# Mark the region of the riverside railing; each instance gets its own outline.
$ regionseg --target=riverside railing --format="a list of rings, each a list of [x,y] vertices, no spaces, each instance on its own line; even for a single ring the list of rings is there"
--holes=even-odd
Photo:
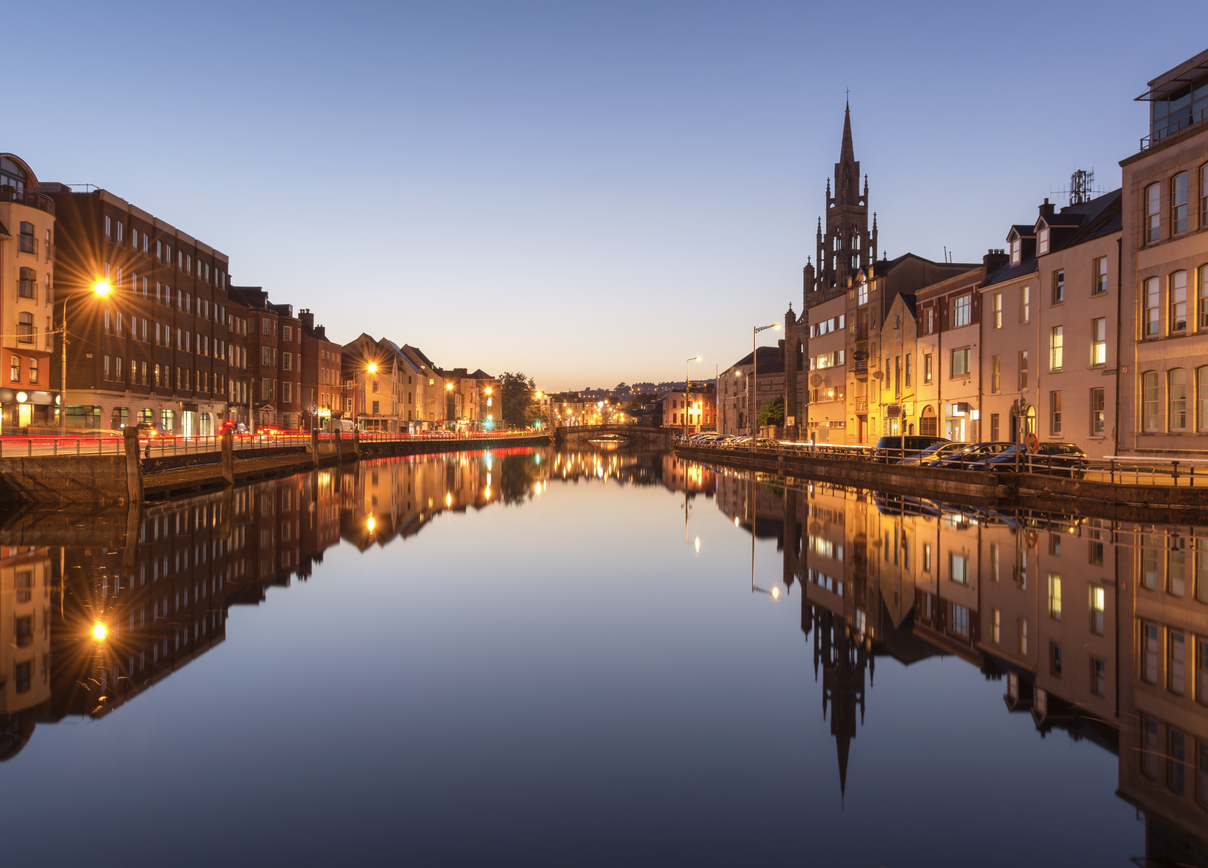
[[[952,456],[938,461],[921,463],[911,457],[863,446],[783,442],[776,446],[743,442],[717,443],[693,443],[689,441],[679,445],[728,452],[735,452],[763,457],[795,456],[883,464],[903,464],[936,469],[962,469],[972,472],[1014,472],[1070,478],[1121,485],[1134,485],[1208,488],[1208,459],[1131,456],[1109,456],[1099,459],[1067,455],[1017,452],[1003,456],[1001,461],[991,463],[992,455]]]
[[[93,434],[76,436],[0,437],[0,457],[17,457],[122,454],[125,449],[121,434]],[[221,452],[222,437],[217,436],[179,437],[168,435],[139,438],[139,448],[144,457],[157,457]],[[505,442],[534,437],[534,433],[525,431],[458,435],[444,432],[412,435],[377,432],[360,434],[360,443],[417,442],[472,439]],[[263,434],[233,434],[233,449],[240,450],[304,447],[310,444],[310,433],[273,433]],[[331,433],[321,432],[319,443],[330,443],[338,437],[344,443],[351,445],[355,439],[352,433]]]

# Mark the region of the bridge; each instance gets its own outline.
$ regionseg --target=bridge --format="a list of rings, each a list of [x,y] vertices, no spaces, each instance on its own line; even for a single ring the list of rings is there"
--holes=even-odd
[[[556,443],[579,442],[595,439],[606,438],[612,439],[623,438],[632,442],[638,442],[655,445],[666,445],[669,441],[672,431],[668,429],[631,425],[589,425],[585,426],[563,426],[554,428],[554,435]]]

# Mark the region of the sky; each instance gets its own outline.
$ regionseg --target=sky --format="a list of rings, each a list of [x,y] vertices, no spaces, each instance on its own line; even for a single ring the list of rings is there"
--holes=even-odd
[[[5,10],[6,24],[31,54],[10,57],[10,98],[0,124],[0,149],[24,158],[41,180],[101,186],[228,255],[233,283],[265,287],[272,301],[312,309],[330,337],[347,344],[363,332],[418,346],[440,366],[526,373],[547,391],[680,379],[691,355],[693,377],[710,377],[750,352],[752,329],[802,309],[802,268],[815,249],[815,231],[840,145],[845,99],[850,99],[854,144],[878,219],[881,251],[973,262],[1004,242],[1011,223],[1032,222],[1044,197],[1060,203],[1074,169],[1093,169],[1098,190],[1119,187],[1119,161],[1136,152],[1146,128],[1145,82],[1203,50],[1204,4],[1174,0],[1163,5],[1161,28],[1124,2],[1011,3],[625,2],[315,2],[94,3],[41,1]]]

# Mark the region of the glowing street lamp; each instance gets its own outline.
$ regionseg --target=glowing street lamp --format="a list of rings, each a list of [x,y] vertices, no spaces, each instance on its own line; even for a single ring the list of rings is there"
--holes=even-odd
[[[107,629],[104,624],[97,622],[93,627],[91,633],[94,638],[99,641],[103,641],[107,636]]]
[[[770,325],[753,328],[753,362],[754,368],[753,379],[754,383],[749,383],[753,398],[750,418],[749,423],[751,432],[751,436],[758,436],[758,431],[756,418],[757,412],[757,377],[758,363],[757,356],[756,337],[759,332],[769,329],[778,329],[782,326],[779,322]]]
[[[687,412],[689,401],[690,384],[689,373],[689,366],[692,361],[701,361],[701,356],[697,355],[686,360],[686,371],[684,396],[685,412],[683,415],[682,438],[686,437],[687,431]]]
[[[67,298],[64,296],[60,344],[61,342],[61,376],[59,402],[59,419],[60,436],[65,436],[65,431],[67,383]],[[112,288],[108,281],[98,278],[91,287],[94,298],[106,298],[111,294]]]

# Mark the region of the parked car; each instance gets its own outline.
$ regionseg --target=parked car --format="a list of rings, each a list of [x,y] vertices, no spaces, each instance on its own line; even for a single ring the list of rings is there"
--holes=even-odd
[[[904,436],[889,436],[881,437],[873,449],[873,460],[880,463],[891,463],[907,457],[911,457],[935,445],[949,442],[948,439],[935,436],[906,435]]]
[[[932,463],[931,467],[961,469],[984,469],[984,461],[1011,448],[1016,444],[1005,442],[990,441],[970,445],[963,449],[954,452],[951,456]]]
[[[1065,443],[1040,443],[1036,452],[1029,452],[1024,445],[1018,444],[985,461],[985,469],[1002,472],[1014,472],[1017,468],[1021,472],[1047,474],[1081,478],[1085,473],[1088,463],[1085,452],[1075,444]]]
[[[967,448],[970,444],[955,442],[949,442],[945,441],[934,445],[899,462],[904,465],[928,466],[950,457]]]
[[[749,448],[764,449],[780,449],[781,445],[779,441],[772,438],[762,437],[756,437],[754,438],[749,438],[750,442],[746,444]]]

